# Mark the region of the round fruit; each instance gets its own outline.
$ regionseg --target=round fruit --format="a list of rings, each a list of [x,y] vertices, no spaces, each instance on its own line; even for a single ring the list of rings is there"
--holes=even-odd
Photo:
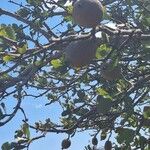
[[[104,150],[112,150],[112,145],[111,141],[106,141],[105,144],[104,148],[106,149]]]
[[[71,143],[72,142],[68,139],[64,139],[61,144],[62,148],[62,149],[66,149],[70,147]]]
[[[97,145],[98,143],[98,139],[95,137],[92,138],[92,143],[93,145]]]
[[[76,0],[73,5],[73,18],[75,22],[76,23],[84,27],[90,28],[95,27],[102,21],[103,13],[103,8],[101,2],[98,0]]]
[[[113,66],[113,64],[111,60],[105,63],[101,66],[101,76],[105,79],[111,81],[118,79],[121,77],[121,67],[119,66]]]
[[[90,61],[94,58],[96,53],[96,49],[98,46],[98,39],[90,38],[89,39],[74,41],[72,42],[66,47],[65,52],[65,57],[66,59],[72,66],[77,67],[81,67],[86,65],[90,63]]]
[[[104,79],[111,81],[118,79],[120,76],[121,78],[121,73],[120,75],[121,71],[119,67],[115,67],[115,68],[108,70],[110,69],[106,70],[108,69],[102,71],[101,74]]]

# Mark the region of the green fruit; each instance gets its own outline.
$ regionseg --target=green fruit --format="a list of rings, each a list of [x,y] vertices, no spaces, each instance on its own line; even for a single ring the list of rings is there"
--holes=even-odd
[[[119,65],[115,65],[115,67],[112,60],[109,60],[109,61],[103,64],[102,63],[101,70],[101,76],[105,79],[111,81],[118,79],[121,77],[121,67]]]
[[[89,64],[91,60],[95,57],[96,52],[96,48],[97,48],[100,41],[101,40],[97,39],[89,38],[89,39],[74,41],[72,42],[66,47],[65,52],[65,57],[68,62],[74,67],[81,67]]]
[[[68,139],[64,139],[61,144],[62,148],[62,149],[66,149],[70,147],[71,143],[72,142]]]
[[[102,77],[107,80],[112,81],[120,78],[121,76],[121,72],[120,68],[114,68],[110,70],[106,70],[102,71]]]
[[[98,0],[78,0],[74,2],[73,7],[73,13],[72,15],[75,22],[76,23],[81,26],[89,28],[95,27],[102,21],[103,15],[103,7],[100,1]]]

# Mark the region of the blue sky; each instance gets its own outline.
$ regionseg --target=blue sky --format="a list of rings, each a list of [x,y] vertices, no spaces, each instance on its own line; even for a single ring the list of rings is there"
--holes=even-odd
[[[39,99],[34,99],[30,97],[26,97],[28,98],[25,98],[22,104],[23,109],[24,108],[27,115],[30,123],[35,123],[33,122],[41,120],[43,121],[47,118],[51,118],[53,122],[54,121],[58,121],[59,119],[60,110],[59,105],[45,106],[47,107],[44,106],[47,102],[45,97],[37,98]],[[46,135],[46,137],[34,142],[30,145],[30,149],[33,150],[42,150],[40,149],[47,150],[51,149],[54,150],[60,150],[61,146],[60,147],[62,139],[66,138],[68,136],[65,134],[53,134],[51,133]],[[18,128],[19,130],[21,122],[23,118],[23,117],[22,113],[18,112],[16,116],[7,124],[4,126],[0,128],[0,145],[1,145],[5,142],[10,142],[14,141],[14,133]],[[85,145],[89,144],[90,137],[89,132],[85,133],[79,133],[77,134],[71,139],[72,143],[70,149],[71,150],[75,150],[80,149],[78,150],[83,150]],[[2,8],[10,11],[14,11],[19,8],[14,5],[7,2],[7,0],[0,0],[0,8]],[[16,20],[6,16],[0,16],[0,23],[10,24],[15,22],[16,24]],[[6,98],[5,103],[6,101],[7,106],[9,106],[9,109],[13,108],[15,99],[12,97],[8,97],[10,98]],[[55,26],[58,22],[59,21],[55,18],[50,24],[52,25],[50,26]],[[36,134],[34,134],[35,133],[31,131],[31,136]],[[17,0],[16,2],[21,2],[21,0]],[[103,142],[99,144],[103,146]],[[26,1],[22,0],[22,3]],[[60,29],[62,28],[61,26]]]

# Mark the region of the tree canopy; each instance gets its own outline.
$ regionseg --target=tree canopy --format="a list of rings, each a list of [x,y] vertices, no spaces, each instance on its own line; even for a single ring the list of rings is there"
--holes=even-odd
[[[0,126],[6,126],[20,110],[24,116],[21,127],[15,131],[14,136],[17,141],[13,142],[7,142],[2,145],[2,150],[12,150],[29,149],[31,143],[51,133],[55,133],[59,134],[64,133],[69,137],[62,142],[62,148],[67,148],[71,145],[72,139],[78,132],[93,131],[91,137],[92,145],[85,145],[85,150],[96,150],[98,143],[97,137],[100,136],[100,140],[106,140],[105,147],[106,150],[111,150],[112,146],[116,150],[128,150],[133,149],[146,150],[150,149],[150,80],[150,0],[101,0],[103,7],[103,21],[93,29],[83,27],[75,23],[72,16],[73,7],[71,1],[61,0],[25,0],[23,3],[18,1],[9,0],[10,5],[19,7],[17,11],[10,11],[0,7],[0,18],[9,16],[15,20],[7,24],[3,21],[0,25]],[[60,122],[54,122],[49,118],[45,118],[45,122],[37,120],[33,125],[30,120],[21,104],[27,97],[37,98],[44,97],[48,100],[44,107],[50,107],[53,105],[59,104],[61,108]],[[74,66],[66,60],[65,51],[66,47],[72,42],[86,41],[89,46],[93,43],[88,40],[94,36],[98,41],[98,45],[96,48],[96,53],[94,57],[82,66]],[[9,105],[5,103],[11,97],[14,101],[14,108],[8,111]],[[89,55],[84,48],[82,57],[78,56],[78,62],[81,61],[83,56]],[[31,130],[38,132],[38,136],[34,137],[30,134]],[[114,143],[112,137],[116,139]]]

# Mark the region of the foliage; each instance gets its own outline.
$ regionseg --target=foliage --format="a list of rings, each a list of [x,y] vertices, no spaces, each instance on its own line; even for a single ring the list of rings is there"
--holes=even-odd
[[[0,126],[5,126],[16,114],[20,109],[24,116],[21,128],[16,131],[14,136],[16,140],[15,142],[7,142],[2,145],[2,150],[15,150],[29,148],[30,144],[34,141],[44,137],[49,133],[53,132],[58,133],[67,133],[69,144],[64,146],[69,147],[71,143],[71,138],[76,135],[78,131],[83,131],[93,130],[92,140],[94,137],[93,146],[89,145],[84,148],[90,150],[96,147],[98,143],[96,136],[100,135],[101,140],[106,140],[105,147],[112,147],[116,150],[127,149],[139,149],[148,150],[150,147],[150,141],[149,137],[150,127],[150,58],[150,4],[149,0],[101,0],[104,7],[104,21],[95,30],[95,32],[102,32],[101,41],[97,50],[95,59],[88,65],[80,68],[75,68],[71,66],[66,61],[64,55],[65,48],[71,41],[88,38],[92,36],[92,30],[87,30],[74,24],[71,14],[72,12],[72,6],[65,6],[66,0],[53,1],[35,0],[26,0],[24,4],[10,0],[11,6],[16,5],[20,8],[15,12],[11,12],[0,8],[0,17],[9,16],[18,21],[13,21],[8,24],[1,24],[0,27],[0,104]],[[21,105],[23,100],[29,96],[34,98],[45,97],[47,100],[46,107],[51,107],[52,104],[59,103],[62,109],[59,123],[52,122],[50,118],[45,118],[45,122],[39,121],[35,122],[35,124],[31,124],[29,118]],[[108,67],[112,72],[115,66],[121,67],[121,76],[115,78],[116,73],[111,74],[114,80],[108,80],[101,75],[102,66],[107,63],[108,59],[114,62]],[[15,106],[11,113],[7,111],[8,107],[4,101],[10,97],[13,97]],[[32,137],[31,130],[41,131],[37,137]],[[49,23],[55,19],[58,19],[57,25],[52,27]],[[36,93],[30,93],[29,90],[34,90],[40,89],[40,94]],[[112,23],[116,25],[115,29],[107,26]],[[114,135],[117,142],[110,143]]]

